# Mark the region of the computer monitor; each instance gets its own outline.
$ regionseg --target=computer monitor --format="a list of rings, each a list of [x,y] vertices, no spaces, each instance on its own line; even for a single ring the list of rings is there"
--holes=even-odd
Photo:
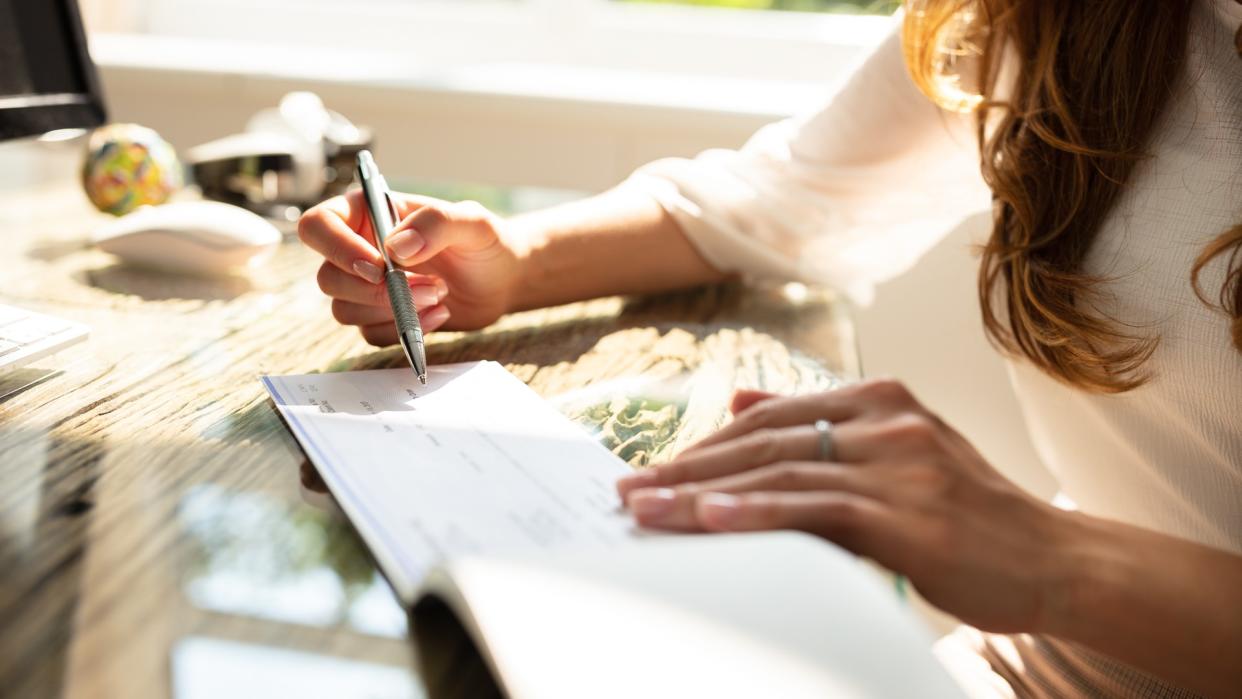
[[[0,0],[0,140],[39,135],[60,129],[89,128],[102,124],[105,119],[104,103],[94,66],[89,56],[76,0]]]

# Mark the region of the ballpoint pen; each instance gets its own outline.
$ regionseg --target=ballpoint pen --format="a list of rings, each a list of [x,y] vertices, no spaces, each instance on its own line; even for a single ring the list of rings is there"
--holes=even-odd
[[[363,150],[357,154],[357,174],[362,187],[366,207],[385,268],[384,276],[399,338],[407,358],[422,384],[427,384],[427,369],[423,333],[404,272],[393,265],[384,242],[399,220],[386,183],[369,151]]]

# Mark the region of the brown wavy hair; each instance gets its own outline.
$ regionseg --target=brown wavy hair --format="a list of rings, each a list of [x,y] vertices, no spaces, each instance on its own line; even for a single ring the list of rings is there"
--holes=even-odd
[[[982,252],[978,289],[988,339],[1009,353],[1024,355],[1043,371],[1071,385],[1097,392],[1117,393],[1135,388],[1150,378],[1143,368],[1159,341],[1097,310],[1103,279],[1084,271],[1084,258],[1145,152],[1162,113],[1177,91],[1186,54],[1192,0],[907,0],[902,40],[908,69],[922,91],[946,108],[976,113],[983,175],[994,194],[994,229]],[[1218,305],[1230,319],[1233,345],[1242,352],[1242,224],[1216,237],[1201,253],[1189,273],[1189,282],[1203,303]],[[1200,287],[1200,274],[1217,257],[1226,259],[1228,273],[1215,300]]]

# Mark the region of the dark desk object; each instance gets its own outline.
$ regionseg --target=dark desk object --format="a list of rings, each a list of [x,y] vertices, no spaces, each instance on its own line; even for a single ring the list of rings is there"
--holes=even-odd
[[[10,696],[178,697],[177,687],[253,687],[268,679],[320,686],[349,674],[350,687],[403,685],[419,697],[404,618],[347,523],[321,497],[299,487],[301,453],[270,405],[257,375],[401,366],[400,349],[375,350],[330,319],[327,301],[315,286],[316,256],[292,241],[251,278],[188,279],[123,268],[79,243],[99,218],[76,190],[66,188],[0,193],[0,300],[92,325],[92,338],[43,380],[0,403],[0,687]],[[733,385],[803,392],[858,373],[844,305],[821,293],[729,285],[641,299],[608,299],[516,315],[481,333],[429,335],[428,355],[433,364],[493,357],[582,422],[597,426],[605,443],[636,465],[661,458],[718,424]],[[682,391],[683,399],[669,399],[669,387]]]

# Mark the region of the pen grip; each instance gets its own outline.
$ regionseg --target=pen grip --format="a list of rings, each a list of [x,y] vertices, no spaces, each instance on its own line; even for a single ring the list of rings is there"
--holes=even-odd
[[[416,332],[418,340],[422,340],[422,331],[416,309],[413,303],[407,279],[401,270],[394,269],[387,271],[385,278],[388,292],[397,328],[399,333],[410,331]]]

